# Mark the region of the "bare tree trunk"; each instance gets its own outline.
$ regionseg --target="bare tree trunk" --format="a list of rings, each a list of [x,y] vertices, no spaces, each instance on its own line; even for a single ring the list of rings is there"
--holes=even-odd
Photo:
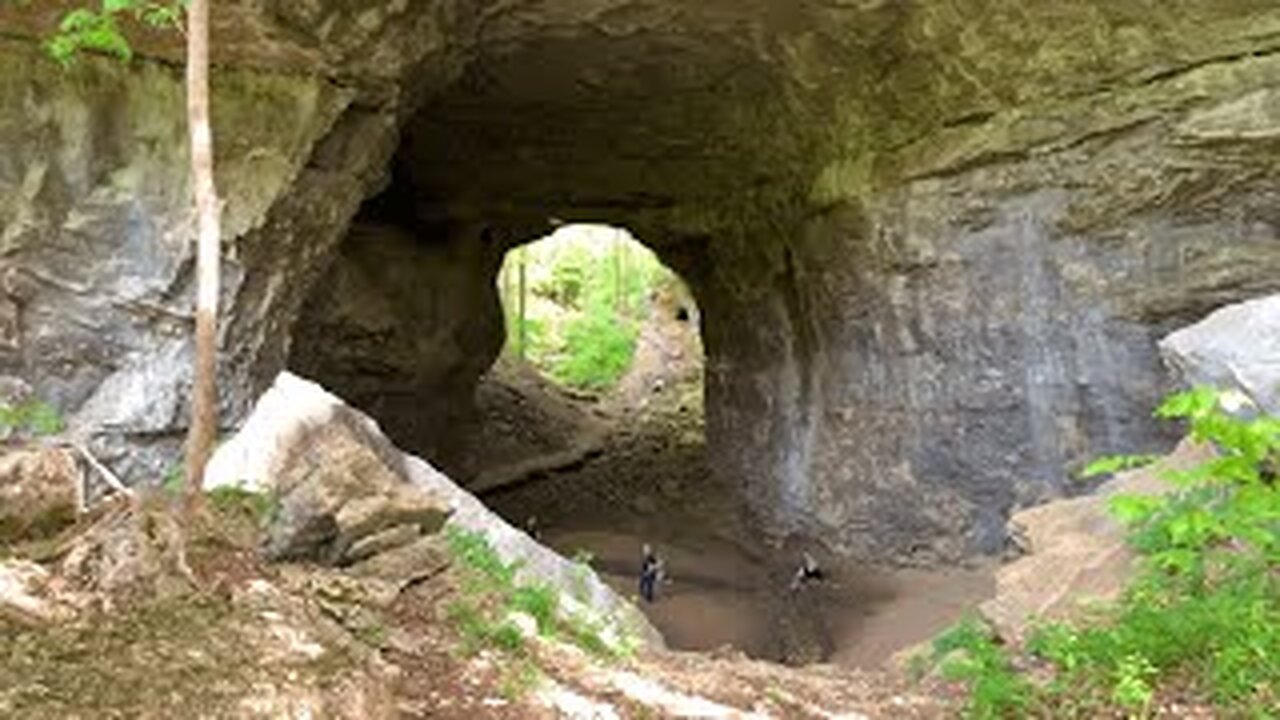
[[[209,107],[209,0],[191,0],[187,13],[187,99],[191,154],[192,185],[194,190],[198,226],[197,247],[196,351],[191,418],[186,450],[186,472],[185,493],[188,511],[195,510],[200,500],[204,470],[215,443],[218,422],[216,377],[217,321],[220,275],[220,209],[213,175],[213,146]]]
[[[614,290],[614,314],[619,319],[623,316],[625,303],[624,299],[622,265],[622,257],[623,247],[621,233],[614,228],[612,235],[612,251]]]
[[[500,292],[506,342],[504,344],[503,353],[509,359],[517,349],[517,321],[514,306],[516,300],[514,274],[515,254],[511,253],[504,260],[500,274]]]
[[[527,319],[526,315],[527,289],[527,246],[521,246],[518,250],[518,354],[519,360],[525,360],[527,355]]]

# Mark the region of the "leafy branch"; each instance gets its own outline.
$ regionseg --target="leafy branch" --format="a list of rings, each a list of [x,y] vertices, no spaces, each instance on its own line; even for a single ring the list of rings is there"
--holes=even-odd
[[[69,12],[60,21],[57,34],[45,44],[51,56],[64,66],[71,66],[82,51],[103,53],[127,61],[133,57],[132,47],[121,29],[121,17],[130,17],[149,27],[183,30],[183,14],[190,0],[169,0],[165,2],[156,2],[149,0],[102,0],[100,10],[81,8]]]

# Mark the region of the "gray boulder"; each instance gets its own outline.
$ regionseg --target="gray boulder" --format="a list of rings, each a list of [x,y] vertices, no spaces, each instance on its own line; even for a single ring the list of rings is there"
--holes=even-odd
[[[430,535],[440,530],[451,510],[442,495],[406,485],[400,457],[388,443],[376,444],[356,417],[336,412],[327,421],[301,428],[278,447],[279,455],[269,474],[278,507],[267,530],[266,553],[273,560],[310,560],[343,566],[368,557],[368,540],[391,528],[402,527],[401,534]]]
[[[663,639],[640,612],[604,584],[590,568],[566,560],[488,510],[480,501],[421,459],[401,452],[382,434],[377,424],[316,384],[284,372],[260,399],[239,433],[217,450],[205,473],[205,488],[232,486],[275,493],[281,504],[270,531],[269,553],[280,559],[312,559],[350,565],[350,573],[402,585],[439,571],[448,561],[438,529],[447,515],[447,525],[483,534],[504,561],[520,563],[517,581],[547,583],[561,592],[563,614],[598,622],[607,641],[628,638],[661,648]],[[416,540],[397,528],[416,526],[421,534]],[[369,556],[370,546],[379,547],[377,552]]]
[[[1244,394],[1257,407],[1268,414],[1280,415],[1280,294],[1224,307],[1211,314],[1200,322],[1171,334],[1159,344],[1165,362],[1179,379],[1187,385],[1209,384],[1222,389],[1234,389]]]

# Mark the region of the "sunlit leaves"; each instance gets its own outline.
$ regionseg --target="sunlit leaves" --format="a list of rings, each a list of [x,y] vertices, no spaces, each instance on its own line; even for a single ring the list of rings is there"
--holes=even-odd
[[[169,0],[165,2],[153,2],[145,0],[102,0],[99,11],[83,8],[68,11],[59,24],[57,34],[46,43],[47,50],[54,59],[65,66],[72,65],[81,51],[102,53],[127,61],[133,57],[133,50],[120,25],[121,17],[131,17],[151,27],[172,27],[181,29],[182,12],[190,0]]]
[[[72,63],[78,52],[84,50],[100,52],[127,60],[133,56],[131,48],[119,29],[114,14],[108,13],[101,14],[81,9],[68,13],[59,25],[59,34],[50,41],[47,46],[50,53],[56,60],[65,65]]]
[[[1109,508],[1113,516],[1125,524],[1130,525],[1146,521],[1163,506],[1161,499],[1153,496],[1137,495],[1120,495],[1115,497],[1110,501]]]
[[[1082,472],[1082,477],[1089,478],[1106,475],[1147,466],[1155,462],[1158,458],[1153,455],[1118,455],[1099,458],[1088,465]]]

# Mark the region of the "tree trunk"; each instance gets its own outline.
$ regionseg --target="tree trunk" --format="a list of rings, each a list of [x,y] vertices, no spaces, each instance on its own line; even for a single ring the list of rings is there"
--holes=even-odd
[[[518,351],[518,358],[523,361],[527,356],[527,319],[526,315],[527,289],[527,246],[521,246],[518,250]]]
[[[191,417],[186,450],[186,470],[185,493],[188,509],[193,511],[200,501],[204,470],[215,444],[218,421],[216,379],[217,321],[220,275],[220,208],[213,175],[213,146],[209,107],[209,0],[191,0],[187,13],[187,66],[186,71],[188,122],[191,148],[192,178],[197,218],[197,262],[196,347]]]
[[[623,246],[620,232],[615,229],[612,233],[612,251],[614,290],[614,313],[616,318],[621,319],[624,313],[624,300],[622,266],[622,256]]]

